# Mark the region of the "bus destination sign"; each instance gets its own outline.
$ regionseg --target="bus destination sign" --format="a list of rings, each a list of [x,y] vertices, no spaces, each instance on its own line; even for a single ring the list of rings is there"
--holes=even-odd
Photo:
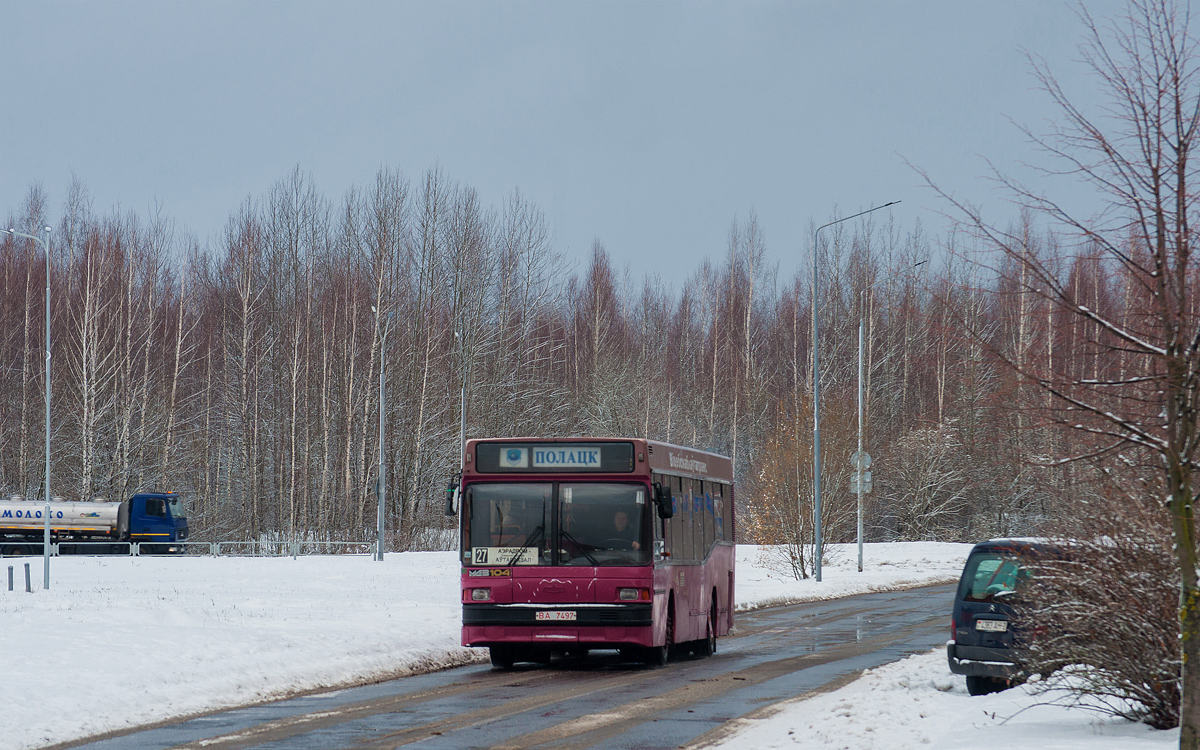
[[[598,468],[601,464],[601,449],[597,447],[575,448],[568,447],[564,449],[551,447],[536,446],[532,449],[533,455],[533,466],[539,468],[552,468],[556,467],[569,468]]]
[[[476,445],[476,469],[481,472],[497,471],[502,472],[628,472],[633,470],[633,447],[631,443],[578,444],[574,443],[541,444],[485,443]]]

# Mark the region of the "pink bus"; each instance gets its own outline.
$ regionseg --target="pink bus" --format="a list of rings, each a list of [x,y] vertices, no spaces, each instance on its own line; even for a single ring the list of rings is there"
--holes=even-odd
[[[589,649],[614,649],[652,665],[663,665],[676,650],[708,655],[715,651],[717,637],[730,632],[734,606],[734,534],[732,464],[728,458],[699,450],[639,439],[593,438],[511,438],[467,441],[461,481],[449,489],[456,492],[447,512],[460,514],[462,645],[489,648],[494,667],[507,670],[516,661],[547,662],[553,653],[585,654]]]

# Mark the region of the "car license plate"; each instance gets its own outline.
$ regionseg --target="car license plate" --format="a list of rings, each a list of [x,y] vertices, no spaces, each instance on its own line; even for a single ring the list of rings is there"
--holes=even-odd
[[[576,621],[576,611],[537,611],[534,619],[540,621]]]
[[[1008,622],[1003,620],[980,619],[975,621],[975,628],[977,631],[998,632],[1007,632]]]

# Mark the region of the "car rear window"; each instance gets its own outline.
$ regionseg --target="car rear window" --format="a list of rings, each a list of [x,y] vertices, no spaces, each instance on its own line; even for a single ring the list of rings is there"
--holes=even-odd
[[[960,588],[959,598],[969,601],[993,601],[996,596],[1017,590],[1022,583],[1030,577],[1028,571],[1012,556],[990,552],[973,555],[968,561]]]

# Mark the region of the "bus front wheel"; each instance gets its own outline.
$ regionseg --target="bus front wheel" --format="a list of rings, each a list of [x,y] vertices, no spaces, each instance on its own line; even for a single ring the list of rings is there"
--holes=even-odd
[[[648,647],[644,661],[647,666],[654,667],[661,667],[666,665],[671,657],[674,645],[674,637],[675,623],[673,598],[668,605],[665,639],[663,645]]]
[[[515,659],[515,655],[512,647],[506,646],[491,646],[489,649],[491,663],[494,669],[501,670],[510,670],[513,666]]]

